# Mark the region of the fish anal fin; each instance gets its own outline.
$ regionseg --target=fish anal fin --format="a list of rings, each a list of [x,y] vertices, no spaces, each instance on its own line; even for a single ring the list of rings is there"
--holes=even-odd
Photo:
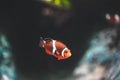
[[[56,59],[59,60],[61,60],[61,58]]]
[[[62,59],[61,56],[58,56],[57,59],[60,60]]]

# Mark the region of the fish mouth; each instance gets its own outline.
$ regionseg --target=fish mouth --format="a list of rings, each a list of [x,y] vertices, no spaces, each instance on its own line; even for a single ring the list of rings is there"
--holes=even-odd
[[[65,56],[63,58],[62,56],[59,58],[57,59],[60,60],[66,59],[72,56],[72,54],[70,53]]]
[[[70,53],[65,57],[68,58],[72,56],[72,54]]]

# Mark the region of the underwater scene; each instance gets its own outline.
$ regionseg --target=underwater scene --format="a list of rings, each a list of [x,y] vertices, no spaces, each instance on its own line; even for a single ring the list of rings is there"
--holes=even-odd
[[[84,0],[11,0],[13,1],[8,0],[0,1],[0,80],[120,80],[120,11],[119,0],[90,0],[92,1]]]

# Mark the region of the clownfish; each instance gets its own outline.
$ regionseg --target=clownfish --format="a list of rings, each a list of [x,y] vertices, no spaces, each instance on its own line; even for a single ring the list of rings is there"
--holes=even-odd
[[[42,39],[44,38],[40,37],[40,44],[39,42],[40,47],[43,47],[44,48],[46,53],[49,55],[51,55],[57,58],[57,60],[67,59],[67,58],[71,57],[72,54],[71,53],[70,49],[68,49],[68,48],[63,42],[49,38]]]

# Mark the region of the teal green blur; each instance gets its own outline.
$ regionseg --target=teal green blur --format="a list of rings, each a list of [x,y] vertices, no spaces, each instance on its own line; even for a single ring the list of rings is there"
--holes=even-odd
[[[17,80],[16,76],[16,72],[14,63],[12,55],[11,47],[6,37],[6,36],[1,33],[0,34],[0,80],[7,80],[5,79],[10,80]]]

